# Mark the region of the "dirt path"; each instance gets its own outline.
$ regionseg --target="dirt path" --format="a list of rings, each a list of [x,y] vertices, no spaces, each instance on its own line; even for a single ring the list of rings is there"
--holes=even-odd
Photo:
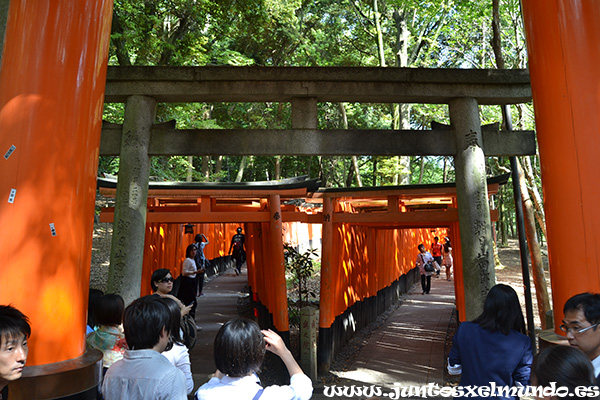
[[[524,288],[521,265],[520,254],[517,239],[510,239],[507,247],[502,247],[498,249],[498,253],[500,260],[504,267],[496,270],[496,279],[497,283],[502,283],[510,285],[516,291],[520,298],[523,311],[525,314],[525,303]],[[534,321],[536,329],[542,329],[538,312],[535,287],[531,277],[531,291],[534,315]],[[548,270],[548,262],[546,248],[544,245],[542,248],[543,257],[543,261],[545,269],[545,276],[549,294],[551,296],[550,276]]]

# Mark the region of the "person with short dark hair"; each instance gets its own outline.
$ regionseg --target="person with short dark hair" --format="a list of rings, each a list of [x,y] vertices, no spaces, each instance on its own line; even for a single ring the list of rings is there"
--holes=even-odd
[[[131,399],[164,399],[187,400],[185,377],[182,372],[173,365],[161,354],[168,345],[173,324],[171,312],[167,306],[160,297],[151,295],[134,300],[125,310],[123,322],[125,335],[129,349],[125,351],[124,358],[114,363],[106,373],[102,387],[102,394],[106,400]]]
[[[117,294],[107,294],[98,299],[94,312],[95,330],[86,337],[86,343],[88,348],[101,350],[103,354],[103,368],[108,368],[115,362],[121,359],[127,347],[124,332],[122,326],[123,315],[125,306],[123,298]]]
[[[251,320],[239,318],[228,321],[218,331],[214,344],[214,356],[217,369],[213,378],[199,388],[195,396],[195,400],[220,400],[225,399],[248,400],[256,399],[299,400],[306,400],[311,398],[313,389],[311,380],[303,372],[279,335],[271,330],[265,330],[261,331],[257,323]],[[290,375],[290,386],[270,386],[263,389],[256,374],[260,369],[266,351],[271,351],[282,359]]]
[[[6,400],[8,397],[8,384],[20,378],[28,356],[28,348],[27,341],[31,334],[31,329],[29,319],[25,315],[15,308],[9,305],[0,305],[0,400]]]
[[[595,386],[595,378],[593,366],[585,354],[576,348],[562,345],[547,348],[535,356],[532,366],[531,377],[531,386],[550,387],[553,381],[557,387],[567,388],[569,392],[569,397],[573,397],[577,395],[576,388],[590,387]]]
[[[600,294],[582,293],[574,296],[567,300],[563,308],[564,318],[559,328],[565,332],[570,345],[579,348],[590,360],[594,368],[594,374],[597,380],[600,381],[600,330],[598,326],[600,323]]]
[[[461,323],[453,339],[453,343],[448,359],[448,372],[452,375],[462,374],[459,385],[463,387],[468,386],[489,386],[492,381],[498,386],[505,386],[510,387],[529,384],[531,366],[533,355],[531,340],[525,333],[525,323],[517,294],[511,287],[503,284],[497,284],[490,289],[484,303],[483,311],[474,321]],[[497,397],[507,399],[514,399],[514,397]]]
[[[90,288],[88,298],[88,308],[87,319],[86,334],[93,332],[96,325],[94,318],[95,318],[94,313],[95,308],[99,299],[104,295],[104,292],[98,289]]]
[[[429,293],[431,289],[431,276],[434,271],[430,271],[426,270],[426,265],[430,263],[433,265],[434,260],[431,254],[425,250],[425,244],[419,244],[418,247],[419,253],[416,260],[416,265],[419,269],[421,277],[421,281],[422,293],[424,295]]]
[[[184,305],[191,306],[190,314],[195,320],[195,312],[197,305],[196,295],[197,289],[197,283],[196,278],[197,272],[196,263],[194,259],[197,251],[196,245],[192,243],[186,247],[186,258],[183,262],[182,266],[181,279],[179,290],[176,296]]]

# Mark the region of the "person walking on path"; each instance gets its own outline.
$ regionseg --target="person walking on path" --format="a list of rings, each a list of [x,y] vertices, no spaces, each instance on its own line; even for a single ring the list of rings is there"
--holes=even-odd
[[[197,234],[195,237],[196,252],[194,260],[195,260],[197,272],[197,285],[198,289],[197,296],[203,296],[203,289],[205,273],[207,267],[209,263],[205,256],[204,251],[205,246],[209,244],[208,240],[204,234]]]
[[[533,354],[531,340],[526,334],[524,320],[518,297],[514,289],[504,284],[497,284],[491,288],[485,300],[483,312],[474,321],[461,323],[453,339],[453,345],[448,356],[448,372],[452,375],[461,375],[459,386],[488,386],[493,382],[499,387],[529,386]],[[498,396],[499,399],[516,399],[512,396]]]
[[[241,275],[241,268],[244,261],[245,249],[245,236],[242,232],[242,228],[238,226],[237,233],[232,238],[230,248],[228,254],[232,254],[236,264],[235,270],[237,275]]]
[[[443,247],[441,243],[439,243],[439,237],[435,236],[434,239],[434,243],[432,243],[431,248],[431,254],[433,258],[437,264],[438,267],[442,265],[442,247]],[[436,270],[436,277],[439,277],[441,268]]]
[[[453,264],[452,249],[451,243],[449,237],[445,237],[445,243],[443,246],[442,251],[443,257],[441,266],[445,267],[447,280],[450,281],[452,272],[451,272]]]
[[[419,268],[421,278],[422,294],[429,294],[431,287],[431,276],[435,270],[433,269],[429,270],[429,266],[433,266],[434,259],[430,253],[426,251],[424,244],[419,244],[418,248],[419,252],[417,256],[416,264]]]

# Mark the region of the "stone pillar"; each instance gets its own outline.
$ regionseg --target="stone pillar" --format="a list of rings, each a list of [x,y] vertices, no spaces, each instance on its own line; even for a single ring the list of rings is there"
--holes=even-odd
[[[305,374],[315,382],[317,379],[317,344],[318,322],[318,310],[312,306],[304,306],[300,312],[300,347],[301,351],[300,364]]]
[[[488,200],[484,155],[478,105],[476,100],[472,98],[459,98],[451,101],[449,105],[450,117],[456,144],[455,168],[456,176],[457,201],[460,229],[460,236],[463,266],[463,279],[465,298],[465,317],[468,321],[475,318],[482,312],[484,300],[489,290],[495,283],[495,278],[491,224]]]
[[[113,228],[108,286],[107,291],[121,294],[127,304],[140,296],[143,260],[150,159],[148,152],[151,129],[154,122],[155,115],[156,101],[152,98],[134,95],[127,99],[121,142],[120,160]]]
[[[10,0],[0,0],[0,64],[1,66],[2,54],[4,46],[4,40],[8,15]]]
[[[292,129],[317,129],[318,125],[317,110],[317,102],[315,98],[294,98],[291,103],[292,105]]]

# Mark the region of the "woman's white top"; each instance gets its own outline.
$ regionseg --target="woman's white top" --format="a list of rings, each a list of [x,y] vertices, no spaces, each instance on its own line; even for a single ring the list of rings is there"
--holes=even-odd
[[[184,375],[186,380],[187,394],[190,394],[192,392],[194,385],[191,369],[191,364],[188,350],[186,346],[177,344],[174,344],[171,350],[160,353],[167,358],[173,365],[182,371]]]

